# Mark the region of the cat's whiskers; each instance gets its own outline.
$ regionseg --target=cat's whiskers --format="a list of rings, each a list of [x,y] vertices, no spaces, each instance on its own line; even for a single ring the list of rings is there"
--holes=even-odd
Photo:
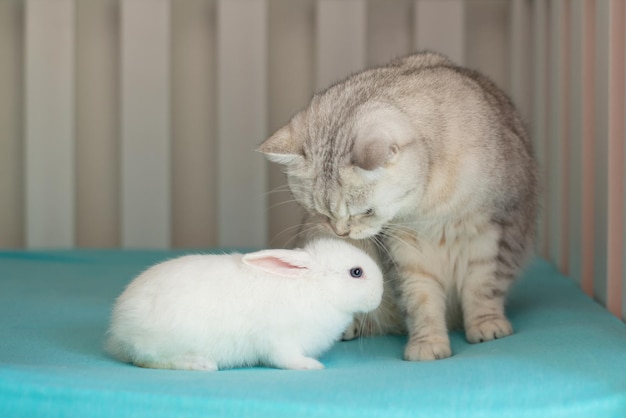
[[[359,349],[362,350],[363,348],[363,337],[365,333],[365,329],[366,325],[371,319],[372,315],[371,312],[366,312],[362,317],[360,321],[358,321],[357,326],[359,327],[357,333],[357,335],[359,343]]]
[[[434,226],[432,222],[421,220],[414,220],[416,221],[406,222],[407,223],[398,222],[386,224],[395,227],[399,231],[403,231],[415,236],[418,238],[422,238],[428,240],[432,240],[436,238],[433,234],[434,234],[432,226]]]
[[[372,242],[376,246],[379,251],[380,252],[384,252],[387,258],[386,259],[390,260],[397,271],[398,267],[398,266],[395,260],[392,256],[391,254],[384,244],[378,236],[374,236],[367,239]]]
[[[292,227],[287,228],[286,227],[284,232],[290,232],[296,229],[296,231],[290,239],[286,244],[287,244],[293,239],[298,238],[310,231],[314,228],[316,227],[316,223],[312,222],[308,223],[303,223],[291,226]]]
[[[292,241],[297,239],[304,235],[308,234],[311,231],[319,227],[319,224],[315,222],[310,222],[312,223],[304,223],[297,226],[302,227],[299,231],[290,238],[284,245],[287,249],[288,248]],[[304,227],[307,226],[306,228]]]
[[[387,230],[382,231],[381,234],[383,236],[389,240],[392,241],[392,240],[400,243],[410,248],[414,249],[418,248],[414,245],[395,234],[393,232],[399,231],[400,232],[405,232],[400,229],[388,228],[387,229]],[[418,236],[415,236],[416,242],[417,245],[419,241],[419,240]]]
[[[304,224],[298,224],[287,227],[282,230],[277,234],[274,237],[269,244],[273,244],[277,238],[284,234],[294,230],[295,229],[299,229],[303,227],[304,226],[312,225],[314,223],[308,223]]]
[[[407,234],[411,236],[415,239],[417,244],[420,245],[422,240],[427,241],[432,241],[438,238],[434,235],[434,231],[430,228],[416,228],[417,225],[429,226],[433,225],[431,223],[422,221],[415,221],[417,222],[405,223],[390,223],[386,224],[388,230],[392,232],[396,232],[403,233]],[[385,236],[390,237],[388,234]]]
[[[287,186],[280,186],[276,188],[265,192],[264,191],[263,195],[266,196],[275,194],[288,193],[292,195],[294,191],[301,193],[305,193],[306,192],[304,189],[290,188]]]
[[[289,192],[291,190],[288,185],[281,185],[265,192],[265,194],[277,192],[285,191]]]
[[[297,203],[299,202],[295,199],[288,199],[280,202],[278,202],[268,207],[268,210],[274,209],[277,207],[288,204]]]

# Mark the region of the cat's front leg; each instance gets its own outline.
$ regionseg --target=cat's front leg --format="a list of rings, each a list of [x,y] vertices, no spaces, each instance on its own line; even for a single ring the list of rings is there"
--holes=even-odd
[[[404,352],[404,359],[410,361],[419,361],[440,359],[452,356],[446,323],[446,293],[442,282],[433,275],[416,266],[411,267],[403,269],[400,273],[403,277],[400,287],[400,299],[403,309],[405,310],[409,339]]]

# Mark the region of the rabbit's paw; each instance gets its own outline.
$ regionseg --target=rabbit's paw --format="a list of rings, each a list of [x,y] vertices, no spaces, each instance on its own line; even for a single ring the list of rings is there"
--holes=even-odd
[[[279,368],[291,370],[316,370],[325,368],[322,363],[315,359],[301,355],[296,355],[298,356],[284,357],[280,361],[276,361],[276,366]]]
[[[218,370],[217,364],[212,360],[201,356],[193,355],[187,355],[185,356],[173,357],[169,359],[136,361],[135,364],[140,367],[162,369],[184,370],[207,371],[214,371]]]
[[[219,370],[215,362],[209,359],[199,356],[194,356],[181,359],[179,365],[182,366],[177,368],[184,370],[209,371],[214,371]]]

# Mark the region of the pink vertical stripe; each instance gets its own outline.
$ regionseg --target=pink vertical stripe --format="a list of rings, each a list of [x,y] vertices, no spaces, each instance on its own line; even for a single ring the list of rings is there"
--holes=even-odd
[[[560,255],[559,266],[561,271],[565,274],[569,274],[569,256],[570,252],[569,247],[570,243],[569,232],[570,217],[569,202],[570,160],[570,96],[571,74],[569,63],[571,54],[571,0],[565,0],[563,6],[562,15],[560,16],[561,22],[561,36],[560,55],[561,63],[560,67],[562,71],[561,78],[561,128],[560,149],[562,165],[561,167],[560,202],[561,215],[560,220]]]
[[[622,0],[611,0],[610,6],[609,41],[609,121],[608,166],[608,239],[607,272],[607,307],[615,316],[622,317],[622,288],[623,260],[624,196],[624,127],[625,109],[624,94],[625,84],[624,79],[625,67],[624,44],[626,3]]]
[[[544,7],[544,16],[543,27],[542,31],[545,36],[545,43],[544,54],[542,58],[543,69],[543,77],[545,81],[544,87],[545,121],[543,128],[543,147],[545,167],[546,173],[548,173],[548,166],[551,158],[550,151],[550,120],[552,116],[551,105],[550,71],[551,65],[554,65],[553,51],[551,50],[552,43],[550,39],[550,13],[553,12],[549,1],[544,1],[537,5],[537,7]],[[543,226],[543,241],[541,244],[541,253],[545,259],[550,259],[550,201],[549,197],[551,192],[549,178],[544,178],[544,188],[545,192],[543,198],[544,213],[546,214]],[[552,258],[551,262],[556,262]]]
[[[595,73],[594,65],[595,59],[595,0],[584,0],[582,19],[582,76],[583,80],[582,93],[582,159],[581,163],[582,179],[582,258],[581,263],[582,277],[581,284],[583,289],[589,296],[593,296],[594,246],[594,148],[595,114],[594,105],[595,89],[594,85]]]

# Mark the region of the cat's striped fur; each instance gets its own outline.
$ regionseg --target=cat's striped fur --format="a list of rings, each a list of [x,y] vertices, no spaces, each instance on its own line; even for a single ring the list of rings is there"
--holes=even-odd
[[[447,330],[456,316],[462,318],[468,342],[481,342],[510,335],[513,330],[503,311],[507,293],[529,256],[534,241],[537,210],[537,169],[530,141],[521,120],[508,97],[483,75],[456,65],[445,57],[434,53],[420,53],[396,60],[385,66],[358,73],[314,96],[309,105],[260,146],[260,150],[273,160],[284,164],[293,196],[308,212],[302,236],[332,233],[369,249],[386,268],[386,301],[372,318],[358,318],[345,336],[408,331],[409,341],[404,352],[406,360],[426,360],[451,356]]]

